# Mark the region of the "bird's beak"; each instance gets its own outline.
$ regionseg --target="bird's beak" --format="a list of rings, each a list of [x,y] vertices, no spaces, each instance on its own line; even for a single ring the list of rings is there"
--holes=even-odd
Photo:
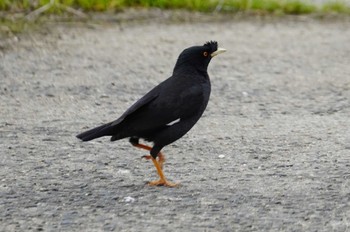
[[[226,52],[226,49],[222,48],[218,48],[215,52],[211,53],[211,57],[213,57],[219,54]]]

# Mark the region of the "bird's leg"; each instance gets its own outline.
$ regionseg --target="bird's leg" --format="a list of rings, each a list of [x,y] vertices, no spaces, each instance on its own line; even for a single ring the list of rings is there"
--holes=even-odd
[[[157,172],[160,178],[159,180],[155,181],[153,181],[149,182],[149,185],[152,186],[159,186],[174,187],[178,186],[178,183],[172,183],[167,181],[164,175],[161,167],[157,160],[151,156],[151,158],[155,167],[156,167]]]
[[[163,153],[159,152],[157,158],[158,156],[158,162],[161,168],[162,169],[163,169],[163,165],[165,161],[165,155],[164,157]],[[141,157],[144,158],[148,160],[152,159],[152,156],[150,155],[145,155]]]
[[[150,151],[153,148],[151,147],[143,144],[137,143],[132,143],[133,146],[143,149]],[[158,161],[161,168],[162,169],[163,169],[163,165],[165,161],[165,157],[160,151],[158,154]],[[152,158],[151,155],[145,155],[141,157],[144,158],[146,159],[149,160]]]
[[[159,151],[157,155],[158,159],[158,161],[150,155],[146,155],[141,157],[144,158],[148,160],[151,159],[153,163],[156,168],[158,174],[160,178],[159,180],[149,182],[149,185],[154,186],[158,186],[175,187],[179,184],[177,183],[172,183],[167,181],[162,170],[164,162],[165,162],[165,156]],[[133,146],[150,151],[152,150],[152,147],[142,144],[139,143],[138,138],[130,138],[130,142]]]

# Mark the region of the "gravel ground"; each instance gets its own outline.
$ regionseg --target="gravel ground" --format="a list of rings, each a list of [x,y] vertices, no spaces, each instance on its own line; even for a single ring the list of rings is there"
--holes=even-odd
[[[176,23],[165,20],[149,20],[131,23],[85,24],[51,24],[49,32],[28,34],[10,48],[0,52],[0,154],[0,231],[7,231],[350,231],[350,64],[350,23],[348,19],[329,21],[295,18],[279,20],[207,20]],[[82,144],[74,136],[83,130],[117,118],[125,109],[155,85],[169,76],[180,52],[186,47],[203,43],[209,40],[216,40],[229,51],[213,59],[209,67],[212,84],[212,94],[208,107],[201,120],[186,136],[163,150],[166,155],[165,173],[169,180],[182,183],[179,188],[150,187],[145,183],[156,178],[156,172],[151,162],[140,158],[146,152],[134,148],[125,140],[112,143],[106,138]]]

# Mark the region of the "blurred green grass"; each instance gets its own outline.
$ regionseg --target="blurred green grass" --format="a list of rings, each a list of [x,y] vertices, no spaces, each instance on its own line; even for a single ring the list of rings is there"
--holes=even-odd
[[[116,11],[130,7],[143,8],[177,9],[184,9],[193,11],[208,12],[214,11],[219,5],[222,12],[254,12],[274,14],[293,14],[297,15],[301,14],[318,13],[327,13],[350,14],[350,6],[339,0],[331,0],[319,6],[304,0],[221,0],[223,1],[217,0],[54,0],[57,2],[66,6],[72,7],[77,9],[81,9],[86,12],[105,11]],[[50,0],[0,0],[0,11],[13,12],[23,12],[27,13],[36,9],[49,3]],[[50,13],[58,13],[60,10],[53,8],[48,11]]]

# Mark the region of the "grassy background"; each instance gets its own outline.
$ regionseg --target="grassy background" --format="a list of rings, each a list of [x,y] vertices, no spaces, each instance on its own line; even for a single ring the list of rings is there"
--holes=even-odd
[[[214,11],[222,2],[222,7],[219,11],[228,12],[255,12],[273,14],[298,14],[321,13],[329,13],[350,14],[350,6],[339,0],[332,0],[320,6],[311,3],[307,1],[295,0],[226,0],[222,1],[218,0],[54,0],[61,4],[72,7],[76,9],[80,9],[86,12],[92,11],[115,11],[130,7],[148,8],[153,7],[164,9],[184,9],[194,11],[209,12]],[[15,13],[20,12],[28,13],[48,3],[51,0],[0,0],[0,11],[13,12]],[[53,7],[47,12],[52,13],[59,13],[58,8]]]

